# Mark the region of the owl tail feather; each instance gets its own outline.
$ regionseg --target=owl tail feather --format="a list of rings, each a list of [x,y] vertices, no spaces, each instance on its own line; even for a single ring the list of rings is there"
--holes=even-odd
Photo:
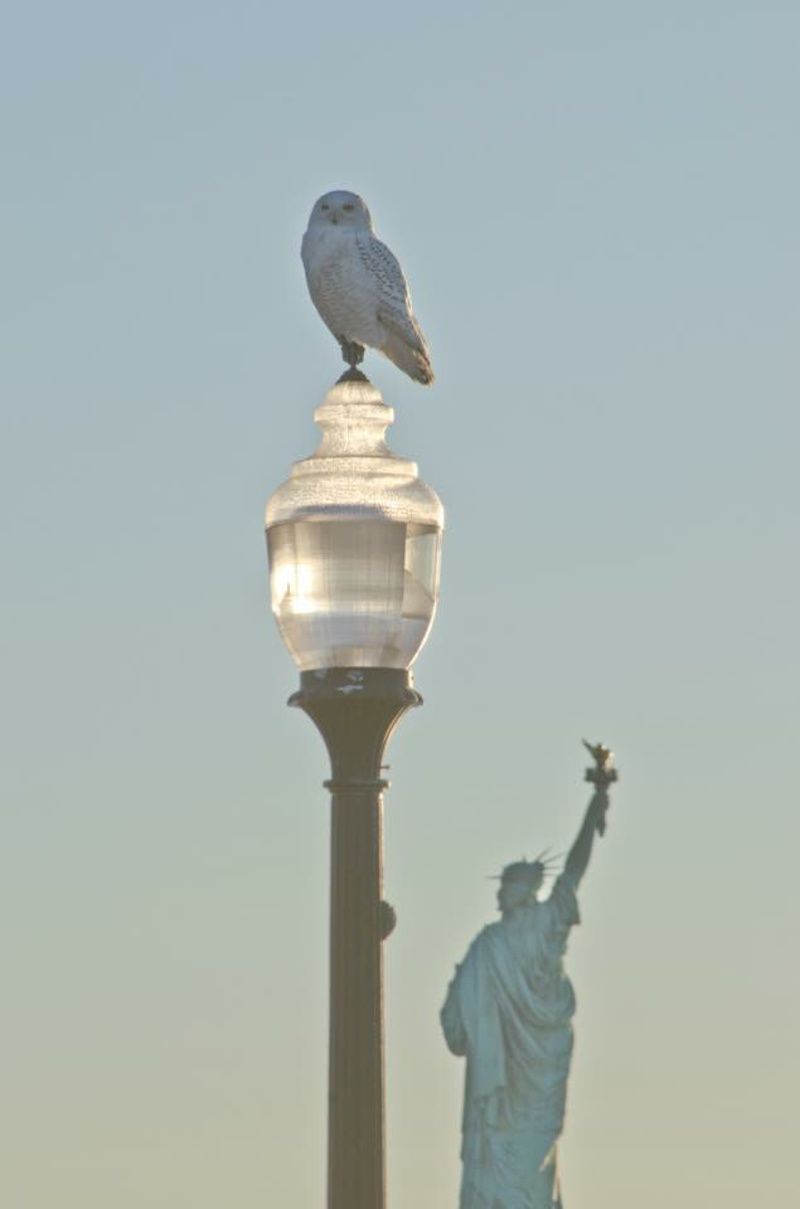
[[[431,384],[434,380],[434,375],[431,363],[426,350],[420,350],[412,348],[399,337],[390,331],[380,351],[397,366],[415,381],[425,385]]]

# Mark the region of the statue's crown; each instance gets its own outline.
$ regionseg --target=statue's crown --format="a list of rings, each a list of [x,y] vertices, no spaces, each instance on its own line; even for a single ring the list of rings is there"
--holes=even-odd
[[[511,863],[504,867],[499,875],[495,875],[493,879],[503,882],[520,882],[526,885],[534,892],[540,888],[546,876],[553,873],[560,863],[560,856],[550,856],[550,850],[546,849],[537,856],[534,861],[529,861],[525,858]]]
[[[544,879],[546,872],[546,868],[542,861],[537,860],[530,862],[525,859],[512,863],[504,867],[497,879],[506,882],[512,881],[521,882],[533,888],[538,888]]]

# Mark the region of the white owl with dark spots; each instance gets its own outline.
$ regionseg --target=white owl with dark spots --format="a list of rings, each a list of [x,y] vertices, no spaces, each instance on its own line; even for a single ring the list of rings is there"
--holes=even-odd
[[[322,319],[340,344],[345,361],[353,371],[363,358],[365,346],[379,350],[414,380],[427,385],[434,377],[426,340],[413,313],[410,294],[404,274],[395,256],[375,235],[369,210],[361,197],[348,191],[338,190],[324,194],[314,205],[302,243],[302,257],[311,298]]]

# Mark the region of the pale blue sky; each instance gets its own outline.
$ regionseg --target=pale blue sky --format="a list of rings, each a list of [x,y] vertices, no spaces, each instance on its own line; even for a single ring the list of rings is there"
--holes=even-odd
[[[393,786],[387,798],[387,892],[400,918],[387,952],[390,1205],[437,1209],[456,1204],[461,1068],[442,1045],[436,1016],[454,963],[495,906],[488,875],[523,852],[568,845],[584,807],[582,734],[616,747],[624,779],[582,895],[584,921],[569,954],[580,1007],[563,1165],[568,1209],[748,1209],[793,1195],[800,982],[797,964],[798,492],[798,7],[787,3],[538,3],[273,6],[142,1],[136,5],[30,3],[5,22],[0,80],[4,129],[2,382],[4,810],[1,835],[5,972],[0,1198],[5,1209],[256,1209],[324,1203],[327,819],[322,745],[307,720],[283,706],[297,679],[267,610],[262,521],[264,500],[316,441],[310,415],[339,370],[337,350],[306,299],[298,246],[314,198],[333,186],[359,190],[408,272],[439,378],[427,392],[372,355],[365,366],[397,414],[393,448],[415,458],[448,507],[441,611],[416,671],[427,705],[404,722],[390,749]]]

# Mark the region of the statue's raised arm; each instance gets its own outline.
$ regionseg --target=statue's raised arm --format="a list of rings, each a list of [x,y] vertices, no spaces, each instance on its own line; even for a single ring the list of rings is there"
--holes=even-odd
[[[593,757],[595,765],[586,770],[585,779],[595,786],[595,791],[589,803],[580,829],[566,859],[563,874],[576,888],[585,874],[591,855],[595,834],[602,836],[606,828],[606,813],[609,805],[608,788],[620,778],[613,762],[613,752],[601,743],[591,744],[583,739],[583,744]]]

